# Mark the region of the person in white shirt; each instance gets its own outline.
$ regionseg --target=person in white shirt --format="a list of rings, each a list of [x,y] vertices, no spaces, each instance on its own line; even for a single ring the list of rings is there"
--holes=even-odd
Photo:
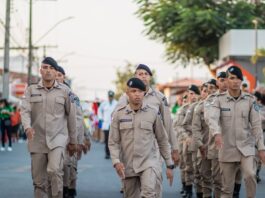
[[[117,102],[114,98],[115,93],[114,92],[110,90],[109,92],[108,90],[108,100],[100,104],[98,113],[98,117],[102,122],[102,129],[104,133],[105,137],[105,159],[110,159],[110,152],[108,146],[108,142],[109,132],[111,121],[111,116],[117,104]]]

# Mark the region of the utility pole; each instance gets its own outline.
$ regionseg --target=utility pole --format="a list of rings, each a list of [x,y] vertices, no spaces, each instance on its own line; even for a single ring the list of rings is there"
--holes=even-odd
[[[28,51],[29,49],[28,54],[28,84],[29,86],[31,82],[32,70],[32,59],[33,61],[32,54],[32,0],[30,0],[29,3],[29,42]]]
[[[6,0],[6,14],[5,31],[5,35],[4,52],[4,62],[3,79],[3,98],[9,99],[9,57],[10,35],[10,10],[11,0]]]

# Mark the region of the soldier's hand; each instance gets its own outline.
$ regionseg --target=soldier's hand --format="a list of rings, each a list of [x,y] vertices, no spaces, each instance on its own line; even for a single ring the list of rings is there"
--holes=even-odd
[[[203,159],[206,159],[206,150],[205,146],[201,146],[200,148],[199,146],[199,149]]]
[[[69,156],[73,156],[74,154],[77,150],[77,146],[78,145],[74,144],[69,143],[67,146],[67,149],[69,153]]]
[[[222,148],[223,146],[223,142],[221,134],[217,134],[214,136],[215,140],[215,145],[218,150]]]
[[[82,144],[78,144],[77,147],[77,160],[80,160],[82,155],[83,147],[83,145]]]
[[[33,140],[35,134],[35,130],[32,128],[27,128],[25,132],[28,140],[31,141],[29,140]]]
[[[121,179],[125,179],[125,171],[124,173],[125,168],[123,164],[124,163],[116,163],[114,166],[116,170],[117,173]]]
[[[168,168],[167,167],[166,174],[167,178],[169,182],[169,185],[172,186],[173,182],[173,170]]]
[[[260,150],[259,152],[258,150],[258,154],[260,159],[263,164],[265,164],[265,151],[264,150]]]
[[[179,155],[178,150],[173,150],[171,154],[172,156],[172,160],[173,160],[175,165],[177,166],[179,163]]]

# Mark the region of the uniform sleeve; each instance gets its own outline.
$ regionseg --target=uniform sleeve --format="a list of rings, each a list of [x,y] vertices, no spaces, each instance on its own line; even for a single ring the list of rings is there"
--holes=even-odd
[[[256,141],[256,143],[258,150],[265,150],[263,135],[263,133],[262,129],[260,116],[259,112],[259,108],[255,101],[252,101],[252,103],[250,111],[250,121],[252,132],[255,137]]]
[[[202,105],[201,105],[197,107],[194,112],[192,122],[192,126],[193,140],[196,145],[197,147],[198,145],[198,148],[202,146],[203,145],[202,138],[202,124],[201,115],[202,109]]]
[[[30,87],[28,87],[25,92],[24,97],[22,100],[21,111],[21,121],[23,126],[25,130],[29,128],[31,128],[31,111],[30,98],[31,92]]]
[[[70,92],[65,91],[67,92],[66,101],[66,108],[67,120],[67,124],[69,139],[71,144],[77,144],[77,133],[76,128],[77,130],[76,113],[76,106],[74,102],[75,101],[71,101],[70,97],[71,92],[69,91]]]
[[[186,132],[190,137],[192,134],[192,120],[193,116],[194,108],[189,107],[182,123],[182,126]]]
[[[166,132],[161,119],[159,115],[157,115],[156,118],[154,126],[154,130],[157,141],[159,148],[161,154],[165,161],[167,166],[171,165],[173,164],[171,156],[170,146],[168,140],[167,132]]]
[[[105,102],[101,103],[98,109],[98,118],[99,120],[103,120],[103,107],[104,103]]]
[[[85,128],[84,130],[83,116],[82,109],[79,107],[77,107],[77,116],[78,114],[77,119],[77,140],[78,144],[83,144],[84,138]]]
[[[218,97],[215,97],[215,98],[211,104],[209,106],[207,111],[207,115],[209,130],[210,134],[211,132],[213,136],[217,134],[221,134],[221,128],[219,123],[220,117],[220,102]]]
[[[109,140],[108,144],[110,152],[113,165],[120,163],[120,158],[121,148],[120,142],[121,144],[121,138],[119,128],[118,114],[116,111],[113,115],[112,120],[110,127]]]
[[[160,112],[162,116],[163,121],[165,129],[167,133],[170,145],[172,150],[178,150],[177,135],[174,129],[173,128],[173,122],[171,116],[170,110],[168,105],[167,104],[166,98],[164,97],[160,106]]]

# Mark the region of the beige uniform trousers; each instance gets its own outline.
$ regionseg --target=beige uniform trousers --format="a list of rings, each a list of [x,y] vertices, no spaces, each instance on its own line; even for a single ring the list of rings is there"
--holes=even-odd
[[[213,182],[214,196],[215,198],[219,198],[221,197],[221,193],[222,183],[221,177],[220,164],[217,158],[216,159],[212,159],[211,162],[212,178]]]
[[[243,155],[240,162],[220,162],[221,173],[222,181],[223,184],[221,198],[231,198],[233,195],[234,186],[235,182],[235,178],[238,170],[241,169],[245,183],[246,191],[247,198],[255,198],[256,194],[256,189],[257,185],[256,180],[256,167],[255,156],[251,156],[245,157]]]
[[[139,172],[139,176],[137,176],[129,177],[123,180],[124,182],[124,198],[157,198],[157,192],[156,188],[158,180],[159,180],[159,170],[155,169],[156,168],[151,167],[140,173]]]
[[[63,196],[63,168],[64,152],[64,148],[60,147],[58,147],[52,150],[51,150],[47,153],[31,153],[31,166],[32,176],[34,188],[34,197],[37,198],[62,198]]]
[[[196,191],[196,193],[201,193],[202,191],[202,177],[200,173],[201,164],[202,160],[202,158],[197,156],[197,152],[192,152],[193,169],[194,179],[194,183]]]
[[[63,185],[64,187],[68,187],[70,189],[76,189],[77,171],[77,160],[78,162],[76,155],[70,157],[66,152],[66,157],[65,157],[63,170],[64,172],[63,181]]]
[[[212,177],[211,164],[211,160],[206,158],[207,159],[202,159],[200,170],[199,172],[202,177],[202,187],[203,197],[206,198],[212,197]]]
[[[179,166],[181,177],[181,182],[184,183],[185,183],[185,165],[183,153],[182,151],[180,154]]]

